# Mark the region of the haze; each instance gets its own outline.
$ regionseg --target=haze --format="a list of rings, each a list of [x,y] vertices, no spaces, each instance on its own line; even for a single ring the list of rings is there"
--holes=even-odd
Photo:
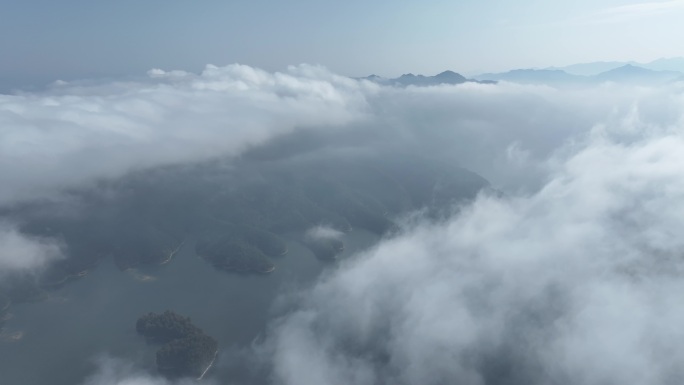
[[[8,2],[0,19],[0,337],[0,383],[35,385],[175,385],[187,384],[350,385],[416,384],[529,385],[681,384],[684,380],[684,302],[684,237],[684,53],[672,38],[683,34],[684,1],[636,2],[606,0],[563,4],[537,1],[321,3],[232,2]]]
[[[684,56],[684,51],[671,39],[684,34],[680,21],[684,13],[684,2],[677,0],[662,1],[584,0],[570,2],[520,1],[412,1],[340,2],[300,0],[286,2],[260,0],[247,3],[209,0],[199,4],[183,1],[124,1],[99,3],[71,0],[58,3],[40,0],[20,1],[6,0],[0,18],[0,52],[4,53],[0,66],[0,91],[23,86],[38,86],[57,80],[114,76],[138,76],[151,68],[178,69],[198,72],[207,64],[242,63],[273,71],[299,63],[321,64],[345,76],[364,76],[373,73],[385,76],[395,76],[409,72],[430,74],[449,69],[468,74],[523,68],[559,66],[592,61],[650,61],[662,57]]]

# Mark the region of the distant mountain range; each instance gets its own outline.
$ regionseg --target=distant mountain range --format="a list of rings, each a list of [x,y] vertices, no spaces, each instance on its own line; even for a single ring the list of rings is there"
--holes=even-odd
[[[533,84],[557,86],[581,86],[609,82],[636,85],[661,85],[675,82],[684,81],[684,57],[677,58],[665,58],[642,64],[634,62],[603,62],[583,63],[562,67],[553,67],[542,69],[515,69],[510,71],[498,73],[487,73],[468,78],[458,73],[451,71],[445,71],[433,76],[417,75],[410,73],[402,75],[396,78],[385,78],[375,75],[371,75],[360,79],[368,80],[380,84],[400,87],[415,86],[431,86],[443,84],[461,84],[470,82],[485,84],[494,84],[501,81],[525,84]]]
[[[597,75],[603,72],[609,71],[626,65],[630,65],[656,71],[674,71],[684,73],[684,57],[675,57],[673,58],[662,58],[646,63],[639,63],[634,61],[622,62],[617,61],[603,62],[595,62],[575,64],[563,67],[551,67],[545,69],[552,70],[562,70],[570,74],[576,75],[589,76]]]
[[[492,81],[503,81],[527,84],[542,84],[558,86],[565,86],[602,83],[609,82],[639,85],[660,85],[682,80],[684,73],[676,71],[666,70],[653,70],[630,64],[624,64],[624,65],[604,71],[594,75],[576,75],[560,69],[522,69],[514,70],[502,73],[489,73],[476,76],[475,78],[481,81],[489,80]]]
[[[482,83],[496,83],[496,81],[490,80],[483,80],[469,79],[458,73],[451,71],[445,71],[433,76],[415,75],[410,73],[402,75],[397,78],[384,78],[376,75],[372,75],[362,78],[376,83],[401,87],[414,86],[427,86],[445,84],[460,84],[469,82]]]

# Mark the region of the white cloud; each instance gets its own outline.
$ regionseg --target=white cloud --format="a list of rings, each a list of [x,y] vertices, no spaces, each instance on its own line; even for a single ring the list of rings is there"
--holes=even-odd
[[[46,92],[0,96],[0,205],[52,196],[60,189],[82,185],[97,178],[118,177],[130,171],[163,165],[199,161],[214,157],[239,155],[251,146],[256,146],[301,127],[330,131],[347,130],[349,134],[376,140],[368,146],[408,146],[451,156],[452,160],[485,176],[499,186],[512,187],[533,184],[540,176],[530,173],[522,178],[513,168],[526,167],[521,163],[510,164],[506,150],[511,145],[530,162],[537,162],[569,137],[589,129],[591,125],[613,112],[617,117],[637,99],[647,107],[647,96],[659,100],[662,90],[609,87],[561,92],[552,88],[502,84],[496,86],[471,84],[422,88],[394,89],[340,76],[319,67],[304,65],[288,68],[286,72],[269,73],[243,64],[223,67],[209,66],[199,75],[181,71],[150,70],[148,79],[136,82],[68,83],[58,85]]]
[[[44,267],[49,263],[64,257],[61,245],[58,241],[50,238],[31,237],[21,233],[15,226],[8,223],[0,223],[0,278],[3,274],[30,271]]]
[[[312,239],[341,239],[344,235],[344,233],[331,227],[327,226],[320,225],[310,229],[306,232],[306,236]]]
[[[259,144],[275,136],[287,133],[298,127],[323,127],[349,123],[362,117],[366,108],[366,93],[372,93],[375,86],[369,83],[361,83],[332,74],[321,68],[308,66],[290,67],[286,73],[270,73],[242,65],[232,65],[224,67],[209,66],[199,75],[178,71],[151,70],[148,80],[137,82],[113,82],[98,84],[61,83],[45,93],[10,95],[0,95],[0,186],[0,204],[48,196],[60,188],[81,184],[95,178],[115,177],[135,169],[207,159],[211,157],[237,155],[250,146]]]
[[[202,75],[154,69],[145,83],[63,84],[46,93],[0,97],[0,185],[0,202],[7,203],[53,193],[59,187],[83,183],[93,178],[121,175],[130,169],[200,160],[213,156],[240,154],[245,148],[290,132],[296,127],[340,127],[330,133],[359,138],[352,145],[372,150],[412,149],[475,170],[512,194],[505,198],[482,196],[450,220],[407,225],[404,232],[344,264],[340,270],[325,276],[304,298],[299,308],[275,322],[264,346],[271,361],[275,384],[390,383],[542,384],[681,383],[684,309],[681,303],[684,239],[680,233],[684,211],[684,100],[681,84],[656,89],[609,85],[572,91],[507,84],[394,89],[343,78],[317,67],[301,66],[273,74],[249,67],[236,65],[221,68],[209,66]],[[86,384],[164,384],[163,380],[114,365],[107,365]],[[45,260],[54,247],[28,243],[11,228],[2,236]],[[6,253],[9,264],[21,264]]]
[[[332,74],[322,68],[306,66],[292,67],[285,73],[269,73],[246,66],[234,65],[225,67],[208,66],[202,74],[197,75],[181,71],[151,70],[148,79],[137,82],[66,83],[59,82],[47,92],[0,96],[0,207],[41,198],[56,199],[61,189],[79,187],[99,178],[118,177],[130,171],[162,165],[199,161],[214,157],[239,155],[243,150],[300,127],[325,128],[349,123],[361,118],[366,108],[366,98],[376,87]],[[0,272],[26,271],[41,267],[62,256],[56,241],[23,236],[14,226],[4,225],[0,228]]]
[[[684,381],[684,336],[680,326],[684,320],[684,304],[680,297],[684,287],[684,167],[684,102],[680,91],[671,89],[658,94],[657,100],[640,99],[629,108],[617,108],[589,130],[571,135],[545,157],[546,182],[534,192],[501,198],[484,195],[448,221],[408,224],[403,233],[362,254],[324,278],[304,297],[297,311],[290,312],[274,323],[264,347],[272,361],[274,384],[445,384],[608,384],[631,383],[668,384]],[[576,122],[568,112],[560,118]],[[502,134],[503,124],[492,132]]]

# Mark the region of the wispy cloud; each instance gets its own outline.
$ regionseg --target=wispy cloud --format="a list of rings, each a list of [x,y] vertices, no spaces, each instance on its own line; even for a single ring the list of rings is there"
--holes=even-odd
[[[577,20],[588,24],[602,24],[626,22],[666,14],[675,11],[684,11],[684,0],[668,0],[670,1],[646,2],[612,7],[600,10]]]
[[[245,149],[301,127],[324,127],[347,123],[359,119],[366,107],[364,88],[375,86],[368,82],[362,83],[330,73],[322,68],[304,65],[290,68],[285,73],[270,73],[243,65],[231,65],[224,67],[209,66],[200,74],[172,71],[150,70],[148,79],[135,83],[124,82],[88,84],[58,82],[47,92],[36,94],[0,95],[0,205],[28,199],[50,196],[64,186],[76,186],[98,178],[117,177],[131,170],[238,154]]]

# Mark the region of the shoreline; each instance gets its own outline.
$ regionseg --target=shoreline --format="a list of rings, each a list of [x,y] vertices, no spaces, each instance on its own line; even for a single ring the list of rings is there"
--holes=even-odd
[[[175,249],[170,252],[166,259],[165,259],[158,264],[160,265],[164,265],[170,262],[175,254],[176,254],[185,243],[185,241],[182,241]]]
[[[72,280],[80,278],[87,276],[89,272],[87,268],[83,270],[75,273],[71,273],[66,275],[62,278],[57,281],[51,282],[44,282],[40,285],[45,288],[53,288],[58,287],[67,283]]]
[[[0,333],[0,341],[8,343],[11,343],[20,341],[24,336],[24,332],[22,331],[17,331],[13,332],[6,332]]]
[[[276,270],[276,266],[275,262],[268,270],[260,270],[252,268],[242,269],[224,265],[218,265],[213,263],[210,258],[196,253],[196,256],[211,264],[216,269],[231,273],[246,274],[269,274]]]
[[[127,269],[126,272],[127,273],[132,277],[139,282],[152,282],[157,280],[157,277],[154,276],[141,273],[139,270],[131,268],[132,269]]]
[[[209,370],[213,365],[218,356],[218,348],[214,355],[214,357],[207,367],[202,373],[196,380],[199,381],[201,381]]]

